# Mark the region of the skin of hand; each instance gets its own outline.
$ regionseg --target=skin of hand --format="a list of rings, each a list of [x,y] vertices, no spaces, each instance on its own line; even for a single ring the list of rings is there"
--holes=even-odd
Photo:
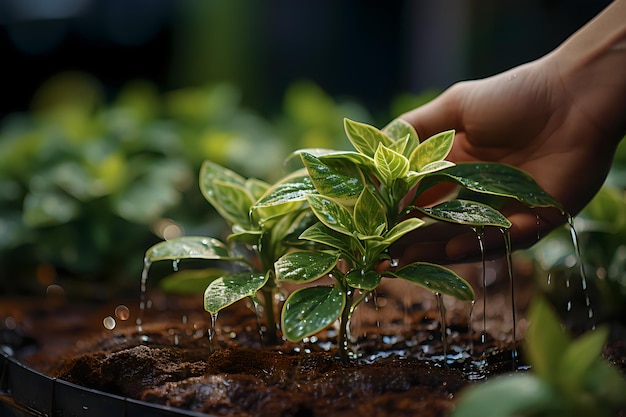
[[[537,60],[488,78],[456,83],[432,101],[401,116],[415,127],[420,138],[426,138],[443,130],[456,129],[454,145],[447,159],[454,162],[469,161],[486,161],[508,164],[528,172],[541,187],[560,202],[569,214],[575,215],[590,201],[602,185],[610,168],[617,145],[626,132],[626,0],[613,3],[553,52]],[[392,256],[401,259],[401,263],[416,261],[458,262],[479,259],[480,249],[476,234],[464,225],[437,224],[408,234],[392,248]],[[531,209],[513,203],[502,211],[513,224],[510,233],[514,249],[527,247],[568,219],[557,209]],[[483,239],[487,254],[499,255],[503,252],[504,240],[500,231],[487,228]]]

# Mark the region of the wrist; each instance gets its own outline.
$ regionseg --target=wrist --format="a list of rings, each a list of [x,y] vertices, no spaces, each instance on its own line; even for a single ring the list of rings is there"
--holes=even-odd
[[[626,133],[626,112],[624,106],[626,102],[626,76],[623,71],[626,66],[626,0],[616,0],[586,25],[574,34],[544,59],[544,64],[554,73],[561,85],[571,109],[588,120],[598,130],[598,140],[606,141],[608,146],[616,146]]]

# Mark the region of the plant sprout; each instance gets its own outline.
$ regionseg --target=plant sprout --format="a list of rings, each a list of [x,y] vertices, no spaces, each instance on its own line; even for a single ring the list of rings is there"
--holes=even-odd
[[[268,329],[267,337],[269,343],[277,344],[278,338],[276,333],[278,322],[275,316],[274,298],[277,288],[273,263],[292,246],[298,244],[297,237],[310,223],[311,215],[302,202],[292,201],[255,208],[255,202],[269,192],[293,190],[292,183],[297,185],[309,181],[305,172],[295,172],[273,186],[256,179],[246,179],[234,172],[210,161],[205,161],[200,172],[200,185],[203,195],[229,224],[232,232],[224,242],[216,238],[189,236],[160,242],[147,250],[145,257],[150,262],[165,260],[199,259],[220,260],[240,267],[227,269],[208,269],[204,275],[194,274],[194,278],[208,282],[204,295],[204,309],[216,316],[220,310],[242,299],[249,297],[262,306]]]
[[[420,261],[398,267],[388,254],[389,247],[403,236],[427,224],[421,217],[465,225],[477,229],[495,226],[505,231],[512,225],[498,210],[478,200],[477,196],[514,198],[531,207],[559,205],[526,174],[510,166],[482,163],[457,165],[445,159],[453,146],[454,131],[441,132],[421,142],[412,126],[397,118],[382,130],[369,125],[345,119],[345,132],[356,151],[314,150],[296,151],[305,167],[288,175],[273,185],[254,179],[246,179],[230,170],[208,161],[203,164],[200,176],[200,185],[204,196],[231,227],[232,232],[224,242],[215,238],[185,237],[159,243],[146,252],[147,261],[199,258],[225,261],[239,265],[238,269],[212,271],[204,277],[209,283],[205,291],[205,309],[215,316],[222,309],[247,296],[262,304],[268,326],[282,331],[283,336],[290,341],[300,341],[339,321],[338,348],[340,357],[347,359],[349,348],[349,321],[355,309],[387,277],[406,280],[440,295],[449,295],[461,300],[473,301],[475,297],[471,285],[449,268]],[[451,182],[466,190],[467,198],[456,198],[431,207],[414,206],[415,202],[424,191],[441,182]],[[282,305],[280,320],[275,315],[275,293],[284,282],[297,286]],[[333,285],[310,285],[324,277],[332,278]],[[277,343],[278,332],[270,330],[268,338]],[[249,256],[240,255],[242,245]]]
[[[425,225],[425,221],[411,215],[416,212],[441,221],[464,224],[477,229],[492,226],[506,230],[512,225],[498,210],[478,201],[455,199],[430,207],[412,206],[422,192],[441,181],[453,182],[472,192],[503,197],[513,197],[531,206],[544,205],[559,207],[557,203],[537,186],[529,176],[514,168],[497,164],[473,164],[457,165],[445,160],[453,145],[454,131],[441,132],[421,142],[412,126],[398,118],[381,131],[372,126],[345,119],[345,131],[356,151],[303,150],[298,152],[316,191],[303,196],[319,221],[306,230],[299,238],[318,244],[314,250],[287,253],[276,262],[276,277],[279,282],[309,283],[326,276],[334,277],[334,285],[306,286],[293,292],[283,304],[281,321],[283,332],[287,339],[297,341],[316,333],[339,319],[338,348],[341,356],[347,358],[349,321],[354,310],[380,283],[384,276],[402,279],[428,289],[439,295],[448,295],[464,301],[473,301],[475,297],[471,285],[453,271],[442,266],[424,262],[417,262],[397,268],[388,255],[388,248],[401,237]],[[412,189],[416,191],[411,200],[406,200]]]
[[[529,311],[529,327],[525,342],[528,359],[531,366],[531,372],[497,377],[484,383],[471,386],[461,393],[453,414],[454,417],[563,416],[612,416],[619,415],[618,410],[626,406],[626,381],[618,370],[602,359],[601,353],[609,332],[605,327],[587,333],[574,340],[565,332],[556,314],[542,298],[533,302]]]

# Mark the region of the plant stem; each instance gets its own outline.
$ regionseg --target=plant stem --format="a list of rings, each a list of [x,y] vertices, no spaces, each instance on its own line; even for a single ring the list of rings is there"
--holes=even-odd
[[[266,343],[273,345],[278,345],[277,327],[274,309],[273,288],[266,286],[260,290],[263,295],[264,300],[264,315],[266,323],[267,330],[264,338]]]

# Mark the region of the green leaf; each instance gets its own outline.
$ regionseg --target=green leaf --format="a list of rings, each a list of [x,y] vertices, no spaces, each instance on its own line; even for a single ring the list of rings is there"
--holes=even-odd
[[[332,166],[333,161],[342,160],[348,161],[353,163],[359,166],[369,169],[374,169],[375,165],[373,157],[370,157],[360,153],[351,151],[337,151],[335,152],[329,153],[318,157],[321,162],[326,163],[330,166]]]
[[[560,370],[557,374],[561,382],[562,386],[570,387],[572,389],[580,389],[584,386],[585,376],[589,369],[600,360],[603,348],[608,336],[608,328],[601,328],[586,333],[570,343],[566,350],[562,353],[562,357],[560,361]]]
[[[199,181],[201,192],[205,197],[214,207],[218,205],[218,201],[215,199],[214,192],[214,181],[218,180],[231,183],[245,188],[246,184],[246,179],[240,175],[220,165],[207,160],[202,163]]]
[[[169,275],[162,279],[159,283],[160,288],[167,293],[182,294],[199,294],[203,292],[212,281],[226,274],[228,271],[214,268],[206,268],[208,269],[192,270],[182,270]]]
[[[386,146],[390,146],[392,144],[392,140],[386,135],[378,129],[370,125],[350,120],[346,118],[344,121],[344,126],[346,134],[348,138],[356,150],[365,155],[373,157],[380,143]]]
[[[394,151],[380,144],[376,151],[374,158],[376,170],[381,181],[388,186],[396,179],[405,177],[409,171],[409,160],[401,154]]]
[[[455,183],[475,192],[506,197],[513,198],[530,207],[555,207],[563,211],[561,204],[548,194],[536,183],[532,177],[523,171],[508,165],[492,163],[460,163],[442,172],[432,175],[422,181],[418,190],[418,195],[427,188],[441,181],[447,181]]]
[[[278,281],[303,283],[312,281],[327,275],[336,265],[339,259],[339,252],[330,253],[315,251],[298,251],[289,253],[278,259],[275,263],[276,277]]]
[[[353,232],[356,230],[352,215],[345,207],[323,196],[314,195],[310,195],[306,197],[312,210],[318,219],[328,227],[334,230],[347,235],[352,236]]]
[[[356,200],[360,194],[363,188],[362,180],[360,175],[346,175],[324,163],[312,155],[302,152],[301,156],[304,164],[315,187],[320,194],[342,201]]]
[[[267,190],[265,194],[254,204],[253,209],[257,208],[284,204],[296,201],[306,201],[306,195],[313,194],[318,194],[306,170],[300,170],[284,178]]]
[[[378,287],[383,277],[374,271],[369,271],[351,270],[346,276],[346,283],[350,286],[354,288],[364,289],[362,290],[370,291]]]
[[[270,231],[272,244],[276,247],[280,245],[289,245],[293,246],[305,243],[299,240],[302,233],[304,231],[312,224],[317,222],[317,220],[312,212],[308,208],[295,211],[286,214],[275,223]]]
[[[256,201],[262,197],[267,191],[270,187],[270,184],[255,178],[248,178],[245,183],[245,188],[248,192],[252,199]]]
[[[288,297],[283,306],[282,315],[282,329],[285,336],[288,340],[295,342],[299,341],[320,331],[334,323],[341,313],[345,305],[346,301],[344,292],[336,288],[332,287],[316,286],[318,287],[309,287],[296,290]]]
[[[355,205],[354,210],[354,221],[357,231],[362,234],[368,236],[378,236],[387,230],[387,220],[384,206],[368,188],[364,188]]]
[[[568,415],[562,413],[568,409],[561,396],[546,382],[529,373],[518,373],[511,375],[497,377],[483,383],[471,385],[460,393],[451,417],[503,417]]]
[[[238,231],[241,229],[235,228],[236,232],[228,235],[227,240],[230,242],[237,242],[249,245],[254,245],[258,244],[259,240],[263,235],[263,231],[257,230],[250,231],[248,230],[244,230]]]
[[[452,200],[437,205],[431,208],[419,208],[417,209],[432,217],[443,221],[474,226],[494,226],[507,229],[511,227],[510,221],[498,211],[487,205],[475,202],[463,200]]]
[[[408,136],[410,142],[415,143],[415,146],[419,145],[419,138],[416,131],[412,124],[402,119],[398,118],[391,121],[387,126],[383,127],[383,133],[390,137],[393,141],[397,141],[404,140]],[[411,151],[407,154],[405,153],[404,155],[410,155]]]
[[[164,260],[197,259],[205,259],[238,260],[242,258],[232,256],[227,247],[224,243],[217,239],[209,237],[205,237],[187,236],[158,243],[154,245],[146,251],[145,258],[153,262]]]
[[[216,314],[222,309],[246,297],[253,297],[263,287],[269,278],[269,274],[263,274],[252,272],[237,272],[215,279],[206,289],[204,295],[204,304],[205,310],[212,314]]]
[[[426,164],[420,171],[420,173],[425,174],[430,174],[455,166],[456,164],[450,161],[444,160],[440,160],[442,161],[436,161]]]
[[[558,373],[562,356],[570,342],[569,337],[564,330],[556,314],[545,301],[538,299],[531,304],[528,315],[529,325],[526,335],[525,343],[528,360],[533,370],[541,379],[555,384],[558,380]]]
[[[231,224],[236,224],[244,226],[250,225],[250,212],[253,202],[252,197],[245,187],[229,182],[214,179],[213,186],[214,197],[218,205],[213,207],[221,214],[221,216]]]
[[[418,262],[404,266],[392,275],[407,280],[432,291],[438,293],[452,296],[462,301],[471,301],[475,299],[473,290],[470,284],[450,269],[434,264],[422,262]]]
[[[308,240],[335,248],[345,253],[349,253],[351,250],[351,237],[345,235],[347,234],[337,232],[322,223],[316,223],[300,234],[300,239]]]
[[[410,218],[400,222],[384,235],[384,242],[390,245],[401,237],[410,232],[420,227],[426,223],[422,220],[417,218]]]
[[[420,172],[429,164],[444,160],[449,153],[453,145],[455,132],[452,130],[448,130],[434,135],[419,144],[410,156],[410,170]]]
[[[584,387],[594,398],[596,407],[612,408],[617,409],[626,407],[626,396],[623,395],[626,391],[626,379],[621,371],[600,358],[598,358],[596,363],[590,368],[585,376]],[[599,412],[599,415],[611,415],[607,412],[603,414]]]

